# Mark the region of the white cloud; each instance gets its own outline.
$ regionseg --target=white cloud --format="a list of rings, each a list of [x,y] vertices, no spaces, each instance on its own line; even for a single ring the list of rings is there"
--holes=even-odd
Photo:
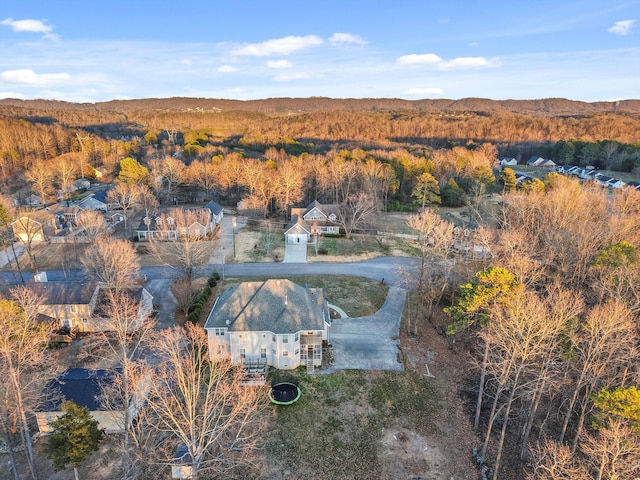
[[[0,73],[0,78],[4,83],[27,86],[46,87],[59,84],[67,84],[72,77],[67,73],[52,73],[38,74],[29,69],[21,69],[19,70],[8,70]]]
[[[193,63],[193,61],[189,59],[184,59],[180,61],[181,64],[186,65],[192,65]]]
[[[231,52],[233,56],[260,56],[283,55],[287,55],[300,50],[321,45],[324,40],[314,35],[309,35],[304,37],[296,36],[289,36],[277,39],[273,39],[260,43],[248,44]]]
[[[494,66],[496,65],[496,61],[491,61],[483,57],[459,57],[442,63],[439,68],[446,70],[457,69],[478,68]]]
[[[473,47],[478,46],[478,43],[476,42],[470,42],[468,45]]]
[[[0,24],[10,26],[14,32],[24,32],[43,33],[44,38],[57,39],[57,35],[52,34],[53,28],[40,20],[27,19],[23,20],[13,20],[12,18],[8,18],[0,22]]]
[[[399,57],[396,62],[401,65],[410,65],[433,64],[439,64],[443,62],[443,59],[436,55],[431,53],[426,54],[412,54]]]
[[[354,34],[346,33],[334,33],[329,39],[330,44],[334,46],[340,46],[348,44],[352,44],[363,45],[367,44],[368,42],[358,35]]]
[[[289,68],[293,66],[293,63],[287,60],[279,60],[275,61],[268,61],[266,65],[270,68],[277,69]]]
[[[496,66],[498,63],[497,59],[491,60],[484,57],[459,57],[449,60],[445,60],[438,56],[432,53],[426,54],[412,54],[399,57],[396,61],[398,65],[431,65],[437,69],[444,70],[478,68]]]
[[[298,72],[294,73],[285,73],[277,75],[274,80],[278,82],[285,82],[298,80],[307,79],[311,77],[311,75],[307,73],[303,72]]]
[[[237,68],[229,65],[224,65],[217,68],[217,71],[223,73],[230,73],[234,72],[238,70]]]
[[[608,29],[609,32],[621,35],[629,35],[632,31],[635,25],[636,21],[635,19],[629,19],[625,20],[616,22],[613,26]]]
[[[441,88],[437,88],[433,87],[431,88],[411,88],[404,91],[403,93],[407,95],[417,96],[424,95],[443,95],[445,91]]]

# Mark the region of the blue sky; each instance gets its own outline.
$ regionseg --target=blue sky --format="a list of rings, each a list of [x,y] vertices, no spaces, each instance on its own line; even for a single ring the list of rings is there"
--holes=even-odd
[[[81,102],[93,102],[117,99],[183,96],[243,99],[325,96],[339,98],[460,98],[527,99],[557,97],[588,101],[640,98],[640,0],[497,0],[394,0],[218,0],[182,1],[112,0],[101,2],[70,0],[24,0],[4,3],[0,11],[0,98],[42,98]]]

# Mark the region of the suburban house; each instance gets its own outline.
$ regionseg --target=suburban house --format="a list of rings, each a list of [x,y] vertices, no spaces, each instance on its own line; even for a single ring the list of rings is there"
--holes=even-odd
[[[172,240],[177,240],[182,236],[195,236],[204,238],[216,228],[216,218],[222,218],[222,211],[216,216],[210,208],[202,207],[204,208],[180,209],[173,208],[165,210],[164,212],[157,215],[150,215],[143,217],[136,231],[138,241],[159,240],[163,241]]]
[[[98,192],[91,194],[85,197],[76,204],[81,210],[98,210],[106,213],[109,208],[106,199],[106,189]]]
[[[339,234],[339,228],[338,220],[339,216],[339,206],[334,204],[323,204],[315,201],[305,208],[291,208],[291,223],[286,226],[285,231],[285,236],[287,243],[307,243],[314,240],[318,235],[329,234]]]
[[[230,287],[217,298],[204,327],[207,332],[211,360],[229,358],[234,364],[253,365],[267,365],[282,369],[294,369],[302,365],[312,369],[322,364],[322,341],[328,341],[330,321],[328,306],[321,289],[300,286],[288,280],[271,279],[260,282],[244,282]]]
[[[212,221],[218,224],[221,222],[224,215],[224,211],[223,207],[219,205],[219,204],[212,200],[207,203],[204,208],[210,210],[212,217]]]
[[[548,159],[544,159],[543,157],[533,156],[527,161],[527,165],[531,166],[542,167],[553,168],[557,165],[552,160]]]
[[[92,370],[81,368],[72,368],[65,371],[45,386],[45,396],[46,400],[35,414],[38,428],[41,433],[50,433],[50,422],[54,421],[61,413],[60,406],[63,401],[68,400],[88,409],[92,417],[99,423],[99,427],[105,429],[105,433],[120,433],[124,431],[128,418],[129,427],[137,415],[146,395],[147,388],[141,387],[128,407],[128,416],[123,404],[110,405],[109,410],[102,405],[105,389],[112,385],[117,372],[110,370]],[[117,402],[118,396],[110,395],[109,400]]]
[[[518,163],[517,159],[513,158],[509,158],[505,157],[500,160],[500,166],[504,167],[507,166],[507,167],[512,166],[518,165]]]
[[[38,310],[41,320],[57,322],[61,328],[73,329],[82,332],[108,331],[113,329],[105,318],[106,306],[109,301],[106,288],[95,282],[36,282],[30,285],[31,290],[43,298]],[[143,287],[125,289],[124,291],[138,307],[136,326],[138,326],[149,316],[153,309],[153,296]]]
[[[55,234],[59,228],[56,222],[56,218],[46,210],[42,209],[24,214],[10,224],[13,230],[14,236],[24,243],[29,244],[33,242],[45,241],[51,235]]]
[[[295,243],[304,244],[309,243],[311,237],[311,233],[304,225],[305,223],[302,217],[296,216],[295,222],[290,223],[286,226],[285,233],[286,242],[291,244]]]

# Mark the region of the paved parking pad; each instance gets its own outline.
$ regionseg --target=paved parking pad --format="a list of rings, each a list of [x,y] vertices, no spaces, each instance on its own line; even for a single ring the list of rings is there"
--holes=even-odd
[[[399,353],[399,334],[400,322],[406,298],[406,291],[397,287],[390,287],[384,306],[373,315],[364,317],[334,319],[330,329],[330,341],[333,346],[334,364],[333,369],[386,370],[392,370],[399,371],[404,370],[403,364],[398,361]]]
[[[285,255],[283,263],[307,263],[307,244],[293,244],[285,243]]]

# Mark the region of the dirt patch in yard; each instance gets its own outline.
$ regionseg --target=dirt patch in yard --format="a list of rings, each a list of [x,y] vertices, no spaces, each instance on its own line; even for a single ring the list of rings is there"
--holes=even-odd
[[[394,427],[385,430],[381,441],[382,453],[383,478],[435,480],[447,480],[451,479],[445,467],[449,462],[434,439],[425,437],[414,432],[403,428]]]

